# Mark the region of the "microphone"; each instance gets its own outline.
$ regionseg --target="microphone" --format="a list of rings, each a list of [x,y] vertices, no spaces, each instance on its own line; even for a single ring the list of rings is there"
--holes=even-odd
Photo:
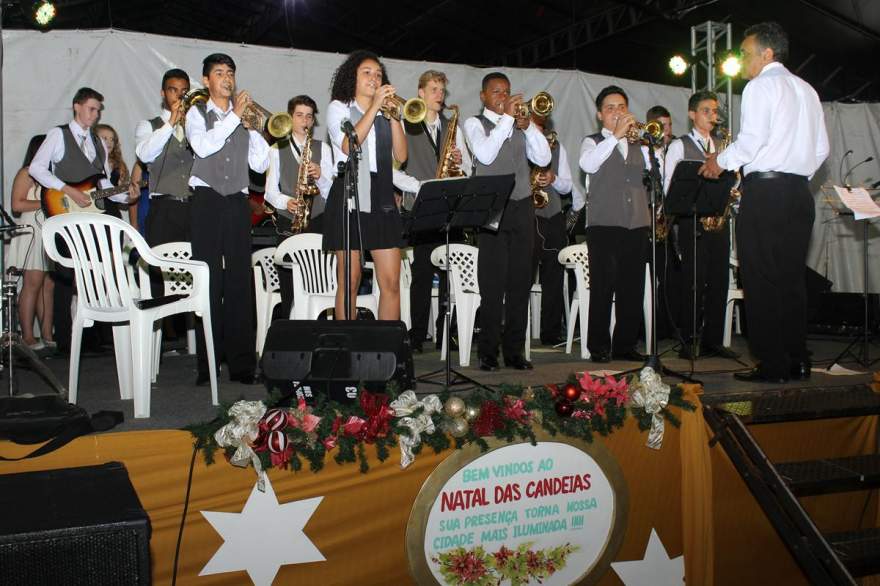
[[[353,125],[349,119],[346,119],[341,122],[341,129],[344,134],[350,139],[354,136],[356,139],[356,133],[355,129]]]
[[[848,171],[844,177],[843,182],[846,187],[850,187],[848,183],[848,179],[851,175],[855,169],[862,165],[867,163],[873,161],[873,156],[866,157],[867,158],[851,167]]]
[[[838,173],[838,177],[843,178],[844,174],[843,173],[843,168],[846,162],[847,157],[853,153],[853,149],[848,149],[844,154],[840,161],[839,166]],[[845,183],[842,178],[840,183]]]
[[[871,184],[870,188],[873,189],[878,189],[876,188],[880,187],[880,180],[879,180]]]

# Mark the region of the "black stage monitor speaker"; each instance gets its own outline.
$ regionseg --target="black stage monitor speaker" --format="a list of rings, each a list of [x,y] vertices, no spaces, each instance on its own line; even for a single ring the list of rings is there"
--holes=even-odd
[[[292,320],[277,320],[269,327],[262,357],[262,372],[269,385],[279,388],[283,392],[292,390],[300,385],[303,396],[308,399],[319,393],[327,393],[331,399],[342,402],[356,399],[358,388],[366,388],[374,392],[383,391],[389,381],[395,381],[401,390],[414,389],[414,371],[408,333],[403,321],[358,320],[354,321]]]
[[[127,586],[151,584],[149,543],[151,530],[149,518],[143,509],[122,463],[111,462],[103,465],[1,475],[0,483],[0,584],[17,585],[64,586],[97,584]]]

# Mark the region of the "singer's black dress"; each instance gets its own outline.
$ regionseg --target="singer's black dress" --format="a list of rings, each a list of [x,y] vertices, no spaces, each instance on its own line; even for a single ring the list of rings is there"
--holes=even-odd
[[[403,223],[395,201],[392,180],[392,150],[390,122],[379,115],[374,121],[373,126],[376,138],[377,173],[370,173],[371,181],[371,211],[356,214],[352,208],[350,215],[350,245],[352,250],[377,250],[401,247],[404,243],[402,235]],[[343,229],[344,178],[341,174],[335,178],[329,193],[323,221],[323,249],[329,251],[344,250]],[[360,240],[358,234],[358,226],[360,226]]]

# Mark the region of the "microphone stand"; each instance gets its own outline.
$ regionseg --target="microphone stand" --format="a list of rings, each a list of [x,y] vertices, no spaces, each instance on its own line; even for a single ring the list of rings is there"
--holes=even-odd
[[[351,252],[350,231],[352,204],[356,213],[360,258],[359,262],[363,270],[364,263],[360,224],[360,214],[358,184],[358,172],[359,161],[362,155],[361,147],[356,134],[352,128],[347,128],[344,122],[342,128],[349,140],[349,155],[346,161],[338,163],[338,169],[344,176],[343,213],[343,268],[344,274],[343,281],[345,289],[343,294],[345,319],[350,319],[352,303],[351,296]]]

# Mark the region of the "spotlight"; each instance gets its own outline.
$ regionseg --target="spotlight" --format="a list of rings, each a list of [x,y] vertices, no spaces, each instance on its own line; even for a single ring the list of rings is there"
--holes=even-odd
[[[47,0],[39,0],[34,3],[32,10],[32,18],[35,24],[41,27],[47,27],[54,19],[57,13],[55,5],[51,2]]]
[[[730,54],[721,62],[721,70],[723,74],[729,77],[734,77],[738,75],[741,69],[741,62],[738,56],[734,54]]]
[[[669,60],[668,64],[673,74],[677,76],[681,76],[687,71],[688,65],[687,61],[683,57],[679,55],[675,55]]]

